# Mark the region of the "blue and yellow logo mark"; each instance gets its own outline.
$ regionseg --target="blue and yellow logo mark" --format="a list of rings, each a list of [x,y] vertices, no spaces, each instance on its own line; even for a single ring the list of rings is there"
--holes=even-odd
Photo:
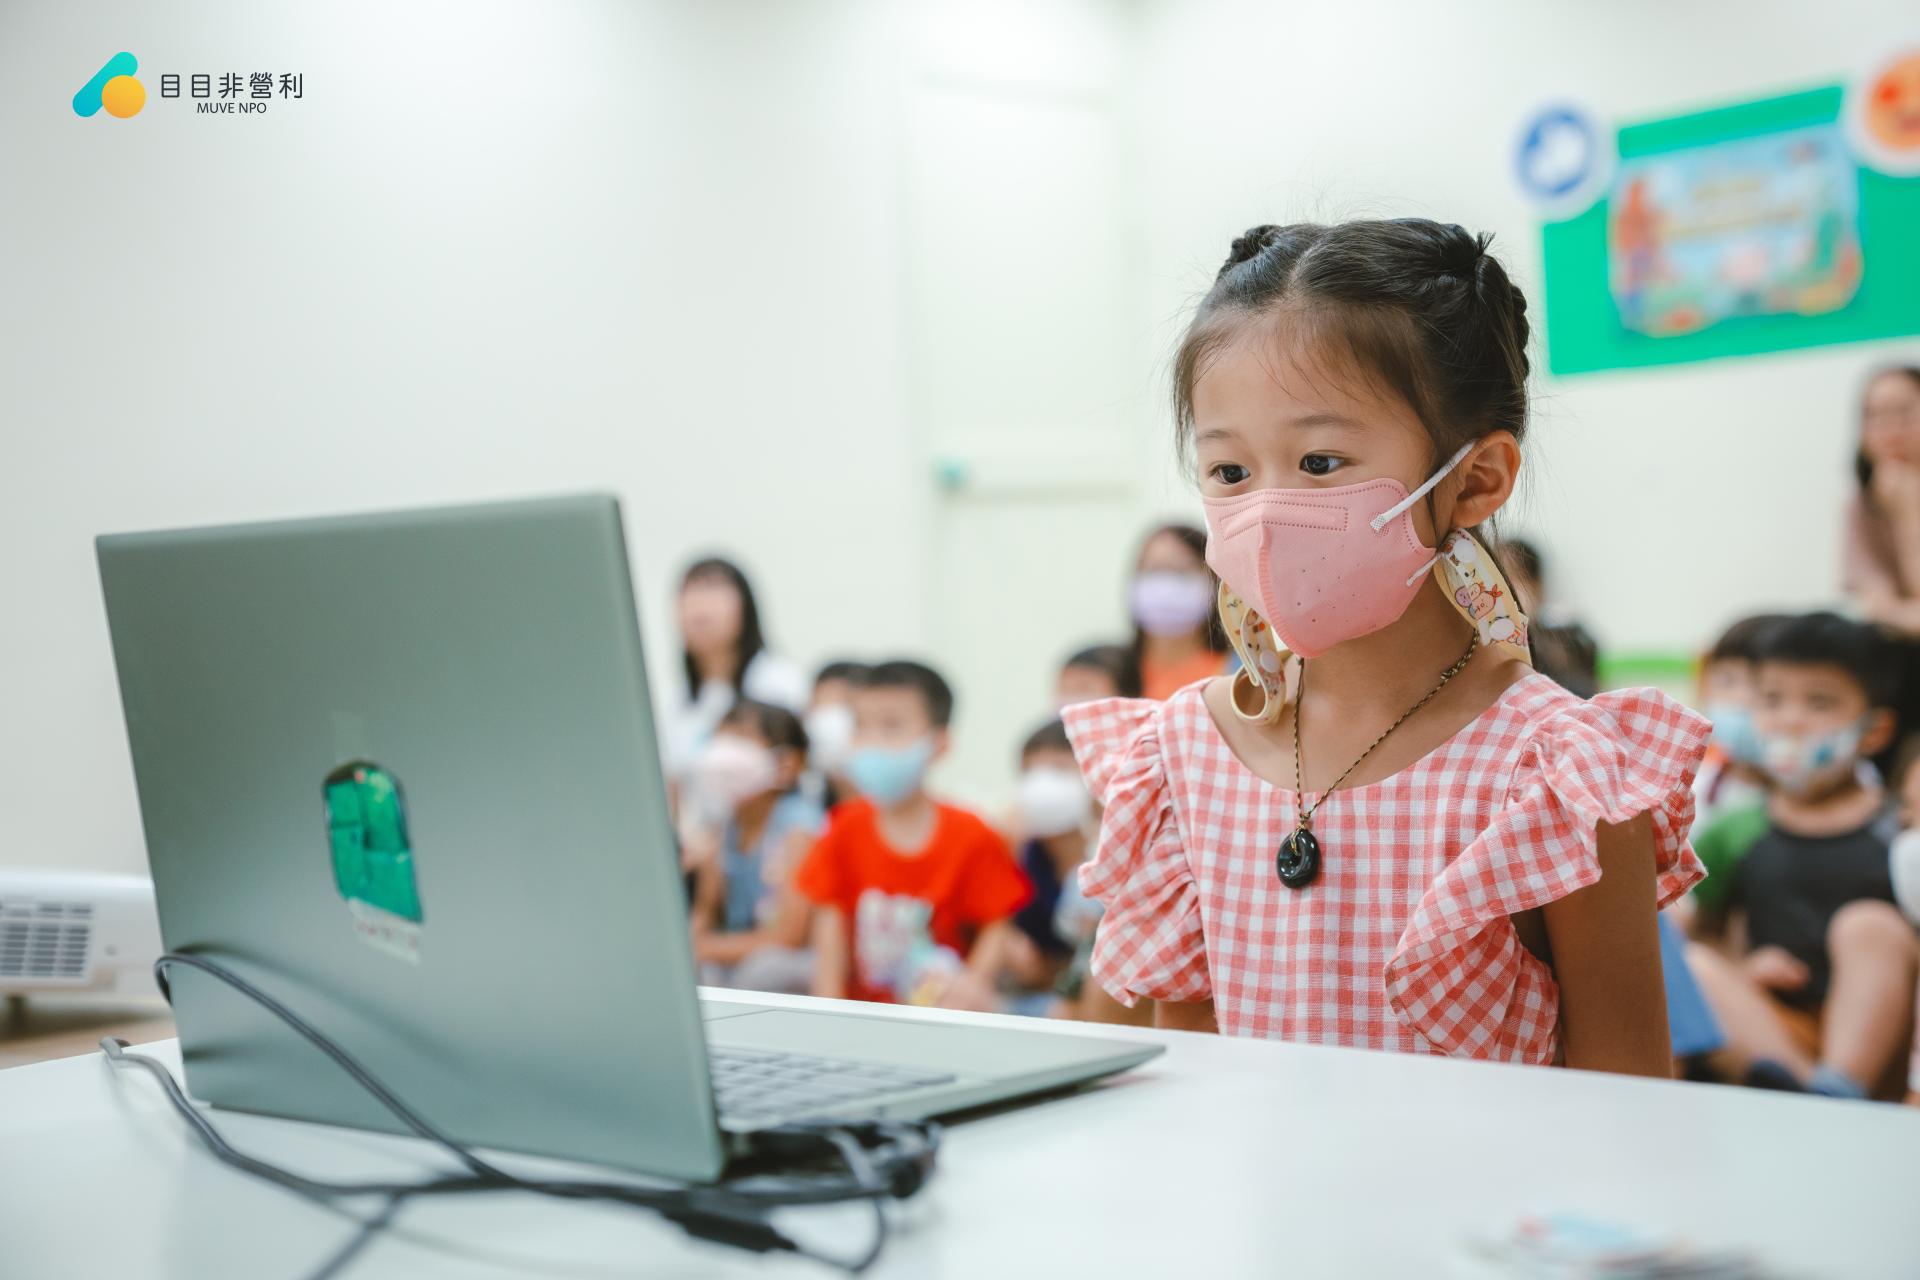
[[[81,117],[91,117],[104,108],[109,114],[122,119],[138,114],[145,104],[146,92],[143,83],[133,75],[138,68],[137,58],[129,52],[119,52],[108,60],[99,70],[74,96],[72,103],[74,112]]]

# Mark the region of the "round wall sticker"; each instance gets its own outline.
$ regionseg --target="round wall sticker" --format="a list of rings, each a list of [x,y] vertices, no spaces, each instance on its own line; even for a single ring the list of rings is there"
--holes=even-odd
[[[1889,174],[1903,176],[1920,175],[1920,45],[1914,45],[1880,61],[1850,83],[1843,111],[1848,138],[1862,165]]]
[[[1557,103],[1541,107],[1527,118],[1516,139],[1514,159],[1517,180],[1524,193],[1550,219],[1563,219],[1585,211],[1604,194],[1613,173],[1616,149],[1611,131],[1592,113],[1571,104]]]

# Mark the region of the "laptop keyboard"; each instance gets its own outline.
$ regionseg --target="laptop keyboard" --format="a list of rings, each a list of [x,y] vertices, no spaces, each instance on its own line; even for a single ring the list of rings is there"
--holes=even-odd
[[[954,1075],[863,1062],[734,1047],[710,1047],[709,1055],[717,1105],[723,1123],[768,1125],[828,1111],[838,1111],[865,1099],[953,1081]]]

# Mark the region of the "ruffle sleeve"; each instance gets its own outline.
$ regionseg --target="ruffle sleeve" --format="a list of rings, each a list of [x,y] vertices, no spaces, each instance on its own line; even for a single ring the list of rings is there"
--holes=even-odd
[[[1130,1008],[1141,998],[1176,1001],[1203,1000],[1212,995],[1197,891],[1174,811],[1160,739],[1161,703],[1142,699],[1107,699],[1065,707],[1061,714],[1082,773],[1103,810],[1095,855],[1079,869],[1081,891],[1104,906],[1091,957],[1091,974],[1114,998]]]
[[[1709,738],[1709,722],[1656,690],[1636,689],[1604,693],[1554,710],[1534,724],[1517,760],[1504,807],[1485,830],[1435,879],[1417,906],[1385,970],[1388,999],[1397,1014],[1437,1050],[1446,1054],[1536,1063],[1553,1061],[1558,1045],[1558,988],[1551,971],[1522,945],[1509,917],[1568,896],[1600,879],[1596,826],[1649,814],[1655,846],[1658,906],[1665,908],[1705,874],[1686,840],[1695,810],[1691,784]]]

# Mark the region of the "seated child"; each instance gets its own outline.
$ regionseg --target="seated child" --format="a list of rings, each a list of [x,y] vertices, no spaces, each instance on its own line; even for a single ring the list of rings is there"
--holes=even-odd
[[[1689,958],[1728,1037],[1715,1065],[1723,1073],[1757,1086],[1859,1098],[1888,1087],[1908,1043],[1920,948],[1894,903],[1888,851],[1895,824],[1884,790],[1859,772],[1859,761],[1885,747],[1895,729],[1891,704],[1898,675],[1885,642],[1872,628],[1826,612],[1785,620],[1766,634],[1757,653],[1755,723],[1772,788],[1766,807],[1767,827],[1731,871],[1718,921],[1703,912],[1702,925],[1722,924],[1720,948],[1695,947]]]
[[[1767,784],[1759,765],[1759,741],[1753,724],[1755,665],[1760,643],[1768,630],[1787,620],[1781,615],[1758,615],[1737,620],[1722,634],[1702,660],[1698,683],[1702,709],[1714,726],[1712,740],[1695,782],[1696,815],[1694,828],[1696,851],[1711,876],[1722,876],[1731,869],[1731,862],[1716,864],[1699,842],[1702,835],[1722,816],[1763,804]]]
[[[1013,919],[1015,931],[1009,942],[1006,973],[1015,985],[1029,992],[1051,992],[1075,954],[1075,941],[1059,932],[1055,923],[1064,885],[1071,881],[1089,852],[1089,827],[1093,814],[1092,798],[1080,774],[1062,722],[1056,719],[1036,730],[1023,744],[1017,807],[1019,860],[1034,893]]]
[[[1711,932],[1717,932],[1736,864],[1767,829],[1767,780],[1760,766],[1760,744],[1754,725],[1754,670],[1760,642],[1768,630],[1789,619],[1784,615],[1758,615],[1733,622],[1702,659],[1698,683],[1700,705],[1713,725],[1713,736],[1694,784],[1696,810],[1692,833],[1694,849],[1708,876],[1668,912],[1692,932],[1696,912],[1706,912]]]
[[[867,669],[852,693],[855,729],[846,773],[861,796],[837,807],[798,871],[796,887],[818,907],[813,932],[817,960],[814,995],[988,1009],[1013,929],[1009,919],[1026,901],[1030,891],[1003,838],[976,814],[935,800],[926,792],[925,771],[947,751],[954,696],[938,673],[914,661],[889,661]]]
[[[1139,697],[1141,692],[1138,668],[1126,647],[1112,644],[1089,646],[1072,654],[1062,666],[1057,683],[1056,706],[1061,707],[1114,696]]]
[[[826,662],[817,672],[804,724],[809,741],[809,770],[802,780],[802,787],[829,807],[852,797],[853,789],[845,774],[853,727],[851,692],[865,668],[860,662],[842,659]]]
[[[1538,670],[1580,697],[1592,697],[1599,689],[1598,643],[1577,617],[1548,597],[1544,559],[1535,544],[1520,538],[1501,538],[1498,553],[1509,569],[1510,583],[1529,610],[1534,661]]]
[[[694,954],[703,983],[754,990],[804,993],[810,986],[813,962],[807,948],[810,906],[790,885],[791,872],[819,832],[824,816],[818,804],[797,788],[809,744],[800,722],[790,711],[768,704],[743,699],[727,712],[693,766],[702,789],[725,803],[727,814],[694,858],[695,889],[690,925]]]

